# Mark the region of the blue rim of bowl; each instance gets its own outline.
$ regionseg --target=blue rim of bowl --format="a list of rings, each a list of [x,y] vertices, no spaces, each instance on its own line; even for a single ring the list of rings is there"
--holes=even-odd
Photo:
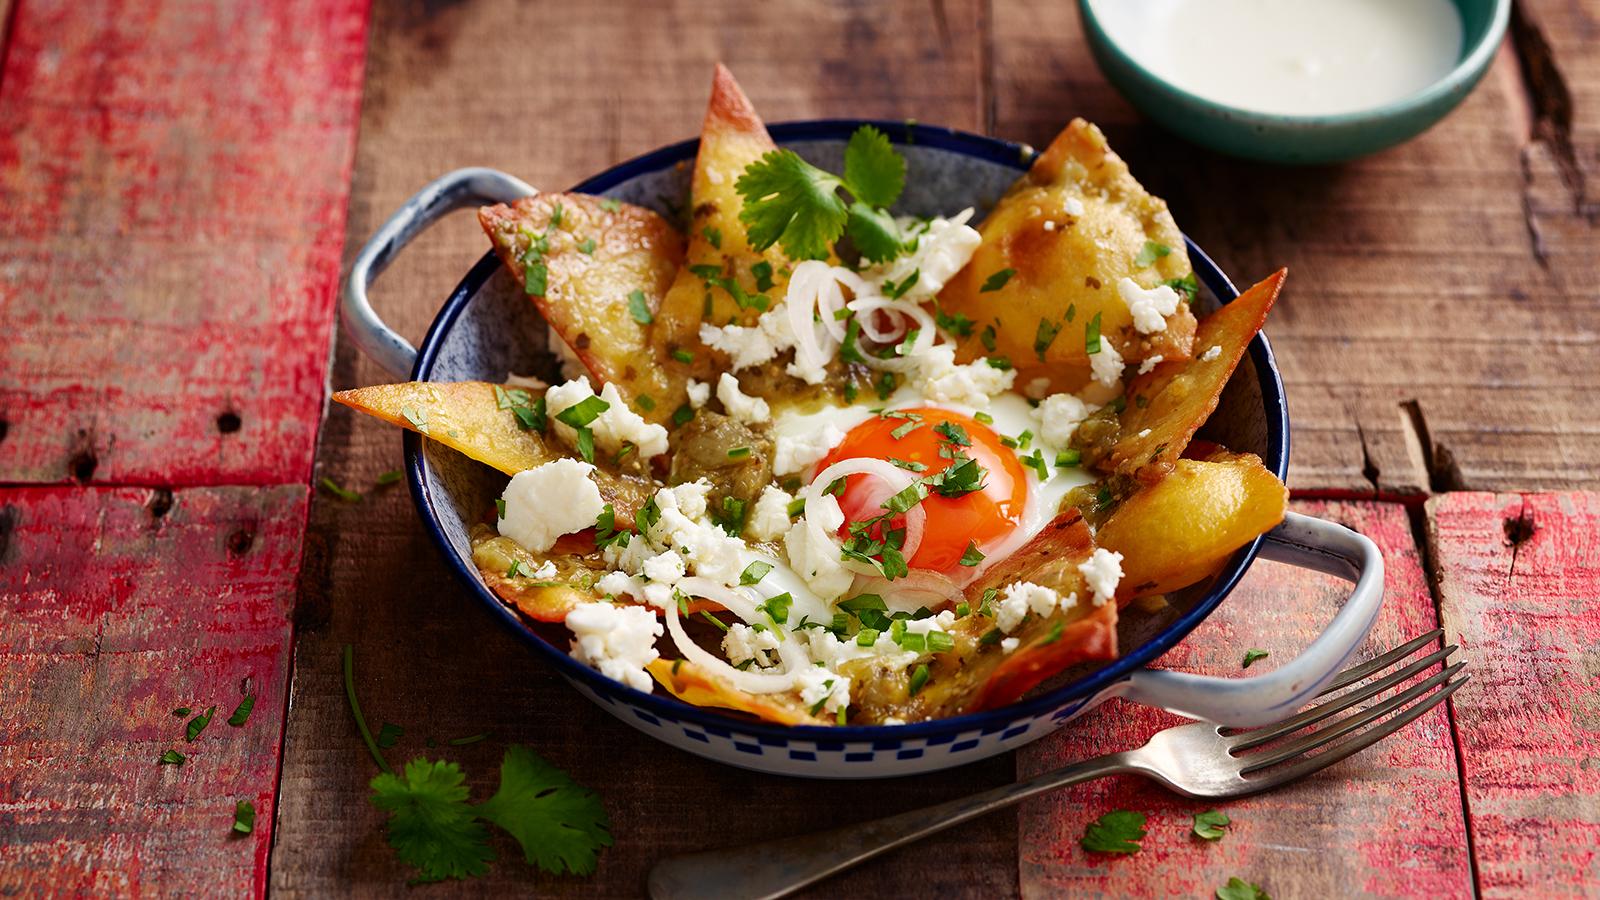
[[[461,580],[492,613],[564,675],[609,700],[612,696],[672,721],[687,721],[718,731],[733,731],[779,740],[851,743],[920,738],[952,732],[994,732],[996,723],[1044,715],[1079,700],[1087,700],[1164,654],[1204,620],[1233,589],[1258,553],[1261,537],[1235,553],[1203,598],[1160,633],[1123,656],[1080,679],[998,709],[903,725],[833,726],[806,725],[784,726],[748,719],[633,688],[602,675],[536,634],[519,614],[486,588],[477,572],[461,562],[432,512],[432,497],[425,480],[421,436],[407,430],[403,439],[409,489],[429,534]],[[879,127],[896,143],[918,144],[1026,170],[1036,152],[1026,145],[918,123],[849,119],[829,119],[772,124],[768,129],[776,143],[847,139],[861,124]],[[1268,444],[1264,462],[1281,480],[1287,475],[1289,445],[1289,423],[1283,386],[1269,342],[1259,332],[1247,349],[1257,374],[1268,426]],[[447,299],[422,341],[411,378],[427,381],[444,338],[475,295],[501,267],[499,260],[491,250],[470,270]],[[633,158],[574,186],[574,192],[598,194],[641,175],[694,159],[699,139],[691,139]],[[1206,253],[1185,237],[1194,272],[1219,301],[1230,302],[1240,293]]]
[[[1121,62],[1184,101],[1208,111],[1249,123],[1269,123],[1316,127],[1333,127],[1362,124],[1399,117],[1424,108],[1464,86],[1470,87],[1486,70],[1504,37],[1513,0],[1496,0],[1490,21],[1477,42],[1466,52],[1452,69],[1427,87],[1394,101],[1368,109],[1336,114],[1304,115],[1264,112],[1222,103],[1194,93],[1159,75],[1129,54],[1106,30],[1093,10],[1093,0],[1077,0],[1080,17],[1090,32],[1091,43],[1104,47]]]

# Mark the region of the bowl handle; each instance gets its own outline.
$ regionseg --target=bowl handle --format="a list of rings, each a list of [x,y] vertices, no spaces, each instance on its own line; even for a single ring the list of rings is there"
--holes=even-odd
[[[341,304],[341,321],[357,346],[396,378],[410,377],[417,351],[407,340],[384,323],[371,306],[367,292],[374,280],[410,241],[444,215],[459,209],[493,203],[506,203],[538,193],[535,189],[513,176],[488,168],[477,167],[454,170],[425,186],[401,206],[364,245],[355,260],[344,283]]]
[[[1290,512],[1281,524],[1265,535],[1260,554],[1266,558],[1320,571],[1351,581],[1355,585],[1344,605],[1321,635],[1299,656],[1271,673],[1249,678],[1214,677],[1174,671],[1145,669],[1134,673],[1121,693],[1124,698],[1188,716],[1237,727],[1259,727],[1286,718],[1312,699],[1327,685],[1365,639],[1381,607],[1384,587],[1384,565],[1379,549],[1370,539],[1339,524]]]

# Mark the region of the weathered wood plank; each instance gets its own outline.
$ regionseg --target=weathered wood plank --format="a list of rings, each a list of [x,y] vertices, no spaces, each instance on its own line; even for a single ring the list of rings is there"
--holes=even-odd
[[[1600,412],[1589,399],[1600,384],[1600,306],[1595,301],[1600,265],[1592,251],[1600,232],[1593,186],[1600,168],[1600,35],[1593,4],[1549,2],[1517,5],[1535,9],[1570,94],[1562,129],[1560,109],[1529,116],[1551,87],[1529,84],[1520,76],[1518,54],[1507,51],[1465,104],[1427,134],[1397,149],[1344,165],[1296,169],[1237,162],[1197,148],[1140,118],[1099,74],[1085,44],[1074,4],[1027,0],[994,9],[995,133],[1042,143],[1072,114],[1097,120],[1149,188],[1168,199],[1179,223],[1237,279],[1247,283],[1284,264],[1291,270],[1288,284],[1267,330],[1279,354],[1296,428],[1291,487],[1303,491],[1418,497],[1431,490],[1493,487],[1531,489],[1600,485]],[[1527,58],[1531,40],[1513,44]]]
[[[1473,678],[1451,700],[1482,896],[1592,896],[1600,886],[1600,790],[1594,773],[1600,762],[1600,553],[1594,537],[1600,532],[1600,494],[1582,493],[1532,495],[1454,493],[1427,502],[1430,550],[1439,567],[1442,619],[1450,640],[1462,644]]]
[[[1025,804],[1019,814],[1021,887],[1025,897],[1090,896],[1119,897],[1208,896],[1235,875],[1257,883],[1274,896],[1466,896],[1472,891],[1466,836],[1448,718],[1442,706],[1379,745],[1305,781],[1268,794],[1225,802],[1184,800],[1140,778],[1124,776],[1072,788]],[[1347,594],[1346,582],[1272,563],[1258,563],[1230,598],[1186,640],[1161,660],[1162,666],[1217,675],[1237,675],[1246,648],[1263,648],[1273,656],[1252,665],[1252,672],[1275,665],[1309,643]],[[1386,605],[1363,654],[1367,658],[1437,626],[1434,607],[1405,509],[1397,504],[1298,502],[1297,510],[1342,522],[1367,534],[1383,549],[1387,562]],[[1102,753],[1136,746],[1157,730],[1182,720],[1170,714],[1113,701],[1056,737],[1033,744],[1018,754],[1019,774],[1032,774]],[[1137,810],[1150,816],[1142,851],[1126,859],[1086,853],[1078,843],[1088,822],[1113,809]],[[1234,819],[1225,836],[1214,845],[1191,836],[1192,814],[1216,807]]]
[[[23,0],[13,15],[0,83],[0,258],[7,260],[0,298],[0,365],[0,482],[89,481],[178,485],[307,481],[322,403],[361,76],[366,9],[364,0],[216,4],[170,0]]]
[[[56,487],[0,489],[0,662],[6,700],[0,704],[0,896],[91,896],[261,894],[265,889],[289,662],[290,617],[307,505],[304,485],[268,488],[208,488],[166,491]],[[194,743],[184,741],[186,719],[171,714],[176,707],[214,706],[215,718]],[[230,834],[235,800],[251,799],[259,815],[249,837]],[[242,728],[224,722],[245,693],[258,697],[252,715]],[[168,748],[188,755],[182,767],[156,763]]]
[[[581,700],[464,595],[423,533],[403,488],[373,492],[359,507],[319,495],[312,508],[312,542],[302,606],[272,888],[278,896],[405,896],[408,873],[383,840],[382,816],[365,801],[374,769],[351,724],[340,684],[340,645],[354,642],[362,702],[368,717],[408,728],[391,762],[426,753],[462,761],[479,796],[490,789],[506,742],[525,742],[603,794],[618,838],[592,879],[553,879],[529,869],[505,843],[490,875],[469,885],[472,892],[631,897],[642,893],[644,872],[660,855],[789,834],[899,810],[1012,780],[1010,758],[939,777],[861,784],[795,782],[727,769],[661,746]],[[467,164],[495,165],[544,187],[566,186],[623,158],[696,133],[715,60],[725,60],[768,120],[833,115],[907,117],[977,128],[982,110],[978,3],[865,7],[851,3],[526,5],[499,1],[452,5],[398,4],[376,8],[349,230],[358,243],[417,187],[448,169]],[[995,897],[1016,894],[1014,823],[1005,816],[979,829],[940,838],[814,894],[922,892]],[[373,295],[383,314],[405,334],[418,340],[444,296],[488,246],[471,217],[461,215],[421,238],[385,275]],[[333,409],[323,432],[317,472],[364,491],[401,460],[396,431]],[[388,380],[341,340],[332,379],[340,387]],[[489,731],[495,738],[467,747],[431,749],[424,741]],[[804,33],[805,52],[779,51]]]

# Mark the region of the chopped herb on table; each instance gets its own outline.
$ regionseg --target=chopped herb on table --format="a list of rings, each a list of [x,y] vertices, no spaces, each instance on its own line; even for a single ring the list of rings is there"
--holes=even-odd
[[[173,765],[182,766],[186,761],[186,756],[180,752],[174,749],[169,749],[162,754],[158,760],[158,764],[165,765]]]
[[[1225,828],[1232,823],[1226,814],[1217,810],[1210,810],[1193,815],[1193,831],[1194,835],[1204,840],[1213,841],[1219,840],[1225,833]]]
[[[243,698],[227,720],[228,724],[233,727],[242,727],[248,720],[256,701],[256,697],[252,694]]]
[[[193,743],[209,724],[215,712],[215,706],[212,706],[189,721],[186,727],[186,740]]]
[[[252,834],[255,821],[256,813],[253,803],[248,800],[239,800],[236,805],[232,827],[232,831],[241,834]]]
[[[1242,662],[1242,668],[1248,669],[1254,662],[1270,657],[1269,651],[1252,648],[1245,652]]]
[[[1215,895],[1218,900],[1271,900],[1270,896],[1257,885],[1237,877],[1231,877],[1226,885],[1218,888]]]
[[[1124,810],[1116,810],[1105,814],[1087,827],[1080,842],[1084,849],[1091,852],[1119,854],[1134,854],[1141,849],[1140,841],[1147,835],[1144,829],[1147,820],[1145,814]]]

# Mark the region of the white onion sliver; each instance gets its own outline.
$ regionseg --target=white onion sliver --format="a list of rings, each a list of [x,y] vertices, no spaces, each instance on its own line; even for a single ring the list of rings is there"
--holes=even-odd
[[[796,681],[794,675],[789,672],[774,674],[740,670],[694,642],[684,630],[676,603],[669,603],[663,616],[679,652],[687,659],[727,679],[736,687],[749,693],[758,694],[776,693],[791,689]],[[740,606],[750,608],[744,599],[734,597],[732,590],[707,579],[691,578],[679,582],[678,587],[686,593],[721,603],[737,614]],[[790,659],[784,654],[785,663]]]
[[[869,313],[879,310],[889,310],[915,321],[919,334],[905,355],[882,359],[872,354],[864,354],[865,365],[876,369],[903,372],[918,366],[916,356],[925,352],[933,346],[937,331],[932,316],[918,304],[901,300],[890,300],[879,297],[868,297],[850,302],[847,307],[856,313],[864,334],[878,343],[887,344],[899,340],[907,331],[903,318],[896,329],[886,330],[877,327]]]
[[[893,581],[878,577],[865,579],[860,586],[861,592],[877,594],[889,602],[891,609],[903,608],[908,612],[914,610],[915,606],[902,602],[908,596],[927,598],[933,602],[922,602],[915,605],[934,609],[947,602],[958,600],[963,596],[963,591],[947,576],[937,573],[918,570]]]
[[[858,474],[874,476],[888,483],[894,489],[890,496],[909,486],[915,479],[911,474],[881,459],[863,458],[852,458],[837,462],[821,471],[802,492],[809,509],[815,509],[820,502],[825,488],[838,478]],[[927,515],[920,504],[907,512],[907,534],[901,553],[908,558],[914,554],[921,541]],[[807,515],[805,519],[809,537],[814,541],[825,541],[843,550],[835,536],[825,532],[812,516]],[[880,570],[875,566],[851,558],[841,558],[841,565],[855,573],[872,576],[880,574]]]

